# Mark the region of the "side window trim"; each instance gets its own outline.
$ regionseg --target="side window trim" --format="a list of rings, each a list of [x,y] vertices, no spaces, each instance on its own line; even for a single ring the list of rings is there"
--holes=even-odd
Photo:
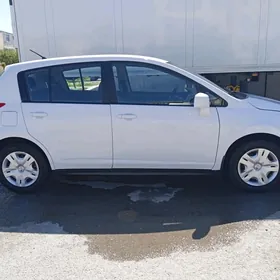
[[[104,82],[103,99],[103,103],[106,104],[116,104],[117,102],[116,88],[114,78],[113,70],[111,62],[107,61],[105,61],[104,63],[103,61],[102,74],[103,74],[105,83]]]
[[[47,103],[68,104],[97,104],[95,105],[110,104],[112,97],[112,85],[111,78],[113,75],[111,70],[111,66],[105,61],[101,61],[93,62],[95,61],[89,62],[80,62],[54,65],[41,67],[29,69],[22,71],[17,74],[17,78],[19,89],[21,99],[22,103]],[[64,67],[70,67],[74,69],[79,68],[80,72],[82,67],[89,68],[95,66],[100,66],[101,72],[102,87],[105,89],[102,92],[102,103],[88,102],[74,102],[53,101],[52,94],[51,71],[52,68],[59,67],[63,68]],[[28,89],[25,77],[25,74],[31,71],[44,70],[48,70],[49,94],[49,101],[32,101],[29,96]],[[108,98],[108,91],[110,92],[110,96]],[[109,77],[108,75],[109,72]]]
[[[79,73],[81,81],[82,89],[84,91],[85,91],[84,80],[82,73],[81,67],[79,67]],[[102,69],[101,71],[101,80],[102,78]]]
[[[156,70],[172,75],[176,77],[181,78],[192,81],[201,87],[207,88],[198,82],[192,79],[177,72],[164,67],[149,63],[144,62],[130,61],[110,61],[112,69],[118,66],[115,66],[119,64],[125,68],[126,76],[126,81],[128,81],[128,85],[131,92],[131,86],[126,67],[129,66],[147,67]],[[218,106],[220,105],[212,106],[211,104],[211,107],[227,107],[228,105],[227,101],[212,91],[212,90],[208,89],[211,94],[216,97],[221,99],[223,104],[223,105]],[[141,103],[137,104],[133,103],[125,103],[125,105],[129,105],[160,106],[171,106],[167,104],[151,104]],[[118,102],[117,94],[115,84],[114,75],[113,78],[114,86],[115,90],[114,91],[116,100],[113,104],[124,104]],[[179,104],[177,105],[171,105],[174,106],[179,106],[192,107],[192,105],[185,105]]]
[[[49,103],[53,103],[52,98],[53,100],[52,95],[52,91],[51,76],[51,70],[52,69],[48,68],[48,80],[49,86],[48,84],[49,88]],[[28,96],[30,99],[29,95]],[[31,102],[33,101],[28,101]]]

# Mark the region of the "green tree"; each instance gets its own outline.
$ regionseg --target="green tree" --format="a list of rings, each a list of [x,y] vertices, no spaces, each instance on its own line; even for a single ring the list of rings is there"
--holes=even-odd
[[[0,64],[5,63],[3,64],[7,65],[19,62],[18,55],[18,54],[16,50],[4,49],[5,50],[0,50]]]

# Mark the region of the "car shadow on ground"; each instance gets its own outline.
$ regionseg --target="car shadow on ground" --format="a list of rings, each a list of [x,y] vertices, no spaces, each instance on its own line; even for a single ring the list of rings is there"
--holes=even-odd
[[[212,176],[198,177],[191,177],[187,176],[169,180],[168,187],[155,181],[151,184],[147,184],[143,178],[135,178],[131,181],[122,183],[122,177],[117,184],[91,181],[81,183],[80,179],[67,178],[51,180],[47,188],[37,194],[23,195],[14,194],[1,187],[0,196],[0,232],[18,232],[59,233],[63,232],[73,234],[95,234],[99,235],[114,234],[137,234],[171,232],[187,230],[191,230],[191,237],[196,240],[202,239],[208,235],[211,228],[222,225],[228,225],[243,221],[263,219],[280,210],[279,197],[279,190],[267,193],[252,194],[235,189],[220,178]],[[56,227],[46,226],[41,227],[36,225],[49,224],[56,225],[62,230],[56,230]]]

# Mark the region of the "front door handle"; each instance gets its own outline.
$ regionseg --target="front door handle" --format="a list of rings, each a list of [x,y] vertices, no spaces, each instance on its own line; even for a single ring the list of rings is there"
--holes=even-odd
[[[118,118],[126,120],[132,120],[137,118],[138,117],[134,114],[130,113],[125,113],[127,114],[120,114],[119,113]]]
[[[49,115],[45,112],[31,112],[32,117],[34,118],[41,119],[46,117]]]

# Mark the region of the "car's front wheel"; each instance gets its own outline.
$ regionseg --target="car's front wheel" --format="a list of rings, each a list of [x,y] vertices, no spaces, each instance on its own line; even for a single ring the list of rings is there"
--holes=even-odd
[[[265,191],[270,189],[276,186],[280,183],[279,160],[280,162],[280,149],[275,143],[266,141],[254,141],[244,144],[239,147],[233,152],[229,162],[228,169],[229,174],[231,179],[234,184],[244,189],[251,191]]]
[[[3,185],[8,188],[16,192],[25,193],[34,191],[41,187],[45,181],[49,173],[49,166],[47,161],[44,156],[39,150],[28,144],[19,142],[5,147],[0,151],[0,180]]]

